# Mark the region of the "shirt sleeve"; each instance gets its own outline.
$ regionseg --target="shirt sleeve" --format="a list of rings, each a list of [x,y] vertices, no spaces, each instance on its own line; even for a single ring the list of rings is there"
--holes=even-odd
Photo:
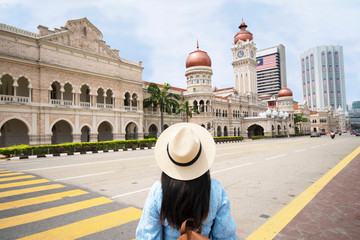
[[[216,184],[218,184],[217,189],[219,195],[217,196],[220,198],[219,207],[216,213],[212,229],[211,235],[211,239],[214,240],[236,240],[238,239],[236,233],[236,225],[231,215],[230,206],[230,202],[227,194],[225,190],[220,183],[216,181],[215,185]]]
[[[151,188],[146,200],[139,223],[136,230],[136,240],[158,240],[162,239],[162,226],[160,223],[160,211],[162,195],[161,182],[156,182]]]

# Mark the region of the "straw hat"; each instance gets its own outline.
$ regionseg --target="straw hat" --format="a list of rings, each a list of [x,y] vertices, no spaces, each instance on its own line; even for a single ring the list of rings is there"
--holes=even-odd
[[[185,181],[194,179],[199,177],[209,170],[215,158],[216,150],[215,143],[212,136],[206,129],[199,125],[190,123],[178,123],[167,128],[160,136],[157,141],[155,148],[155,158],[160,169],[172,178]]]

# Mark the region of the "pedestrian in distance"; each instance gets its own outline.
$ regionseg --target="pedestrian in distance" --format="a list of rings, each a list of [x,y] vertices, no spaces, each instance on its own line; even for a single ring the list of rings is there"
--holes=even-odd
[[[193,228],[203,236],[212,239],[223,239],[229,240],[238,239],[236,233],[236,226],[230,211],[230,202],[227,194],[220,182],[215,179],[211,179],[209,170],[215,159],[216,149],[215,143],[212,136],[206,129],[199,125],[190,123],[179,123],[169,127],[159,136],[154,150],[156,162],[162,171],[161,177],[161,181],[157,181],[152,187],[147,197],[143,210],[141,218],[136,231],[136,240],[155,239],[176,240],[181,236],[180,229],[183,222],[191,218],[193,219]]]

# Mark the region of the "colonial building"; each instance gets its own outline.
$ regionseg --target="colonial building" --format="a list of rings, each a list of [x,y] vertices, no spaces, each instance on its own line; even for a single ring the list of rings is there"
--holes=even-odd
[[[143,138],[144,134],[158,134],[160,127],[160,111],[153,106],[143,110],[143,99],[148,97],[146,91],[149,83],[142,80],[142,63],[119,57],[119,51],[107,45],[100,30],[86,18],[69,21],[62,27],[51,30],[44,26],[38,26],[39,32],[33,33],[0,23],[0,125],[1,131],[0,146],[8,146],[18,144],[52,144],[66,142],[80,142]],[[185,81],[187,82],[187,90],[174,87],[170,90],[180,95],[183,101],[187,100],[200,111],[200,115],[194,114],[190,121],[205,126],[213,136],[241,136],[289,134],[294,132],[292,109],[287,104],[293,94],[285,96],[283,104],[274,110],[268,109],[266,103],[258,98],[256,82],[256,47],[251,33],[246,30],[246,25],[243,21],[231,47],[234,73],[234,86],[224,89],[213,89],[212,84],[212,75],[211,60],[207,53],[198,48],[190,53],[186,61]],[[165,127],[185,120],[184,116],[165,115]]]
[[[143,68],[141,63],[119,57],[119,51],[110,48],[103,39],[102,34],[87,18],[67,21],[65,25],[59,29],[51,30],[43,26],[38,26],[39,32],[36,34],[3,24],[0,25],[0,77],[1,81],[0,90],[0,108],[1,146],[7,146],[17,144],[47,144],[64,142],[97,141],[143,137],[142,126],[143,122],[142,103],[143,97],[142,90],[143,86],[142,75]]]
[[[246,30],[247,26],[243,21],[240,26],[240,30],[234,37],[234,42],[231,47],[232,55],[232,61],[234,76],[234,86],[223,89],[214,89],[212,86],[212,75],[211,60],[206,51],[200,50],[198,43],[196,50],[190,53],[186,61],[186,67],[185,74],[187,85],[187,89],[172,88],[173,92],[181,95],[184,100],[188,100],[191,106],[197,108],[201,114],[193,114],[193,117],[188,121],[199,124],[208,129],[213,136],[241,136],[250,137],[256,135],[274,135],[294,133],[293,118],[293,110],[290,103],[292,103],[292,93],[290,89],[282,90],[282,100],[279,98],[282,103],[277,109],[268,109],[267,103],[258,98],[256,80],[256,45],[253,39],[252,33]],[[152,120],[148,121],[149,117],[149,113],[154,113],[154,108],[144,109],[145,119],[145,134],[155,134],[154,129],[160,129],[160,124],[156,125],[154,122],[159,122],[158,116],[159,112],[153,114]],[[180,120],[173,116],[165,116],[165,127]],[[145,95],[144,98],[149,97]]]

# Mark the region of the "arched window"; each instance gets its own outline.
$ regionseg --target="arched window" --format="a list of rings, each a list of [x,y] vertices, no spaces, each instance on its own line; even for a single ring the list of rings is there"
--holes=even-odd
[[[193,107],[197,109],[198,110],[199,110],[198,107],[198,103],[195,99],[193,102]]]
[[[73,88],[71,84],[70,83],[66,83],[64,86],[64,91],[63,96],[64,104],[67,105],[72,105],[73,103]]]
[[[60,89],[61,87],[59,83],[57,82],[53,82],[51,86],[51,90],[52,88],[51,92],[50,97],[51,95],[51,99],[61,99],[61,94]]]
[[[0,94],[3,95],[14,95],[14,90],[13,85],[14,81],[12,77],[10,75],[6,74],[1,79],[0,90]]]
[[[97,106],[104,107],[105,102],[104,91],[102,88],[99,88],[97,91]]]
[[[130,106],[130,94],[131,93],[127,92],[125,94],[124,102],[124,106]]]
[[[204,105],[204,101],[202,100],[201,99],[199,103],[200,107],[200,112],[204,112],[205,108]]]
[[[113,93],[111,89],[108,89],[106,92],[106,99],[105,101],[106,103],[108,109],[109,107],[112,108],[113,102]]]
[[[83,106],[88,106],[89,108],[90,104],[90,90],[88,86],[87,85],[83,85],[81,88],[80,101],[80,105]]]
[[[132,107],[137,107],[138,103],[137,105],[138,97],[136,93],[135,92],[132,96]]]

